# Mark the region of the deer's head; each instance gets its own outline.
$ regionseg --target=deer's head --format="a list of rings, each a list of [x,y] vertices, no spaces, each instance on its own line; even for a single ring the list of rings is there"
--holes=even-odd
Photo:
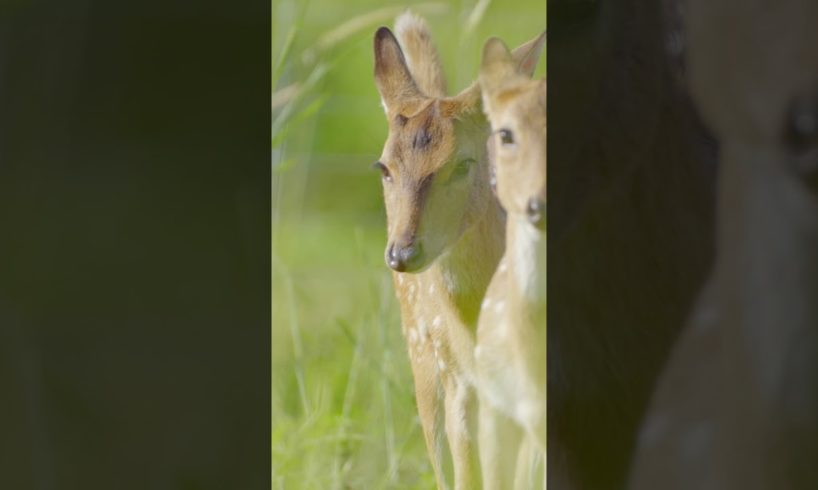
[[[480,75],[484,108],[492,125],[492,135],[489,141],[489,149],[496,174],[497,195],[503,207],[511,214],[525,216],[536,228],[545,229],[546,215],[546,80],[531,80],[537,57],[533,57],[533,63],[521,64],[515,60],[515,55],[499,39],[493,38],[485,44]],[[545,40],[545,32],[527,48],[529,60],[532,54],[538,55]]]
[[[385,261],[393,270],[413,272],[423,270],[445,251],[484,214],[491,198],[486,160],[481,141],[486,135],[486,123],[479,110],[479,89],[474,85],[455,97],[446,97],[441,75],[436,86],[421,83],[413,77],[398,41],[388,28],[383,27],[375,34],[375,80],[387,115],[389,134],[379,161],[375,165],[381,170],[388,223],[388,242]],[[426,71],[441,72],[436,55],[420,62]]]

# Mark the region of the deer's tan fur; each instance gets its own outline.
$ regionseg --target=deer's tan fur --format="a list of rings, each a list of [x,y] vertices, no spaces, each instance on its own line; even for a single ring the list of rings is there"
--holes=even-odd
[[[530,79],[534,66],[517,67],[512,54],[499,39],[491,39],[485,45],[480,76],[484,105],[493,131],[489,143],[496,174],[497,193],[501,204],[508,213],[506,229],[506,250],[483,301],[478,330],[476,360],[481,399],[480,411],[480,445],[483,476],[487,488],[511,488],[515,481],[518,488],[529,488],[528,482],[515,475],[518,464],[527,458],[522,437],[526,437],[544,456],[546,436],[546,234],[531,223],[527,210],[529,201],[544,203],[546,194],[546,81]],[[538,55],[546,39],[544,34],[527,48]],[[537,224],[544,223],[544,216],[537,216]]]
[[[400,305],[403,328],[413,372],[418,410],[438,487],[446,489],[452,480],[456,489],[480,488],[480,475],[477,448],[477,398],[475,392],[474,339],[480,303],[504,248],[504,214],[491,193],[485,143],[489,128],[480,107],[480,91],[476,82],[455,97],[446,97],[442,71],[425,22],[408,12],[397,19],[398,39],[384,26],[374,35],[375,78],[390,129],[378,166],[382,169],[388,228],[387,263],[394,269],[393,282]],[[451,462],[453,478],[447,470]]]
[[[445,469],[452,463],[455,488],[475,488],[480,486],[476,446],[476,400],[473,387],[473,336],[480,300],[503,249],[502,214],[490,191],[487,163],[481,142],[488,129],[477,104],[469,104],[475,99],[476,85],[453,99],[426,93],[422,88],[438,91],[428,74],[441,72],[425,25],[415,17],[398,19],[402,42],[413,44],[404,51],[416,57],[407,62],[396,38],[385,27],[377,32],[375,42],[375,76],[389,122],[389,135],[380,161],[388,173],[384,188],[388,227],[388,255],[390,248],[411,242],[422,244],[423,254],[416,263],[407,264],[407,273],[394,272],[394,284],[401,308],[402,324],[414,376],[417,405],[438,488],[447,488],[452,479]],[[425,80],[417,79],[408,67],[424,74]]]
[[[437,50],[433,43],[427,26],[424,20],[410,11],[398,18],[395,25],[396,34],[405,53],[409,70],[419,89],[429,97],[445,97],[447,92],[445,76],[442,70]]]

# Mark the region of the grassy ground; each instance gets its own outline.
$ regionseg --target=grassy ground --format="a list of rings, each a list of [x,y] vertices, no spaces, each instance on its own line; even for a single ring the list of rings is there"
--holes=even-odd
[[[301,489],[433,488],[433,483],[414,406],[411,375],[399,327],[399,315],[383,255],[385,228],[379,176],[368,166],[377,159],[386,136],[386,124],[372,78],[372,35],[379,25],[392,25],[395,16],[409,5],[428,19],[441,54],[452,93],[465,87],[476,75],[482,43],[493,34],[515,47],[545,28],[545,0],[410,2],[371,0],[273,0],[272,37],[273,70],[272,189],[273,202],[272,463],[273,488]]]

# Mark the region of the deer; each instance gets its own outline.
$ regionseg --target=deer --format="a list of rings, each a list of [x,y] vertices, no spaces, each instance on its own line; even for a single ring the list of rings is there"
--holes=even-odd
[[[379,160],[374,165],[381,173],[387,224],[386,264],[392,271],[393,284],[400,308],[401,324],[413,376],[417,408],[437,487],[446,489],[452,480],[455,490],[478,488],[481,484],[477,448],[477,404],[474,354],[476,326],[481,302],[504,249],[504,213],[492,193],[485,146],[489,126],[482,112],[479,83],[475,82],[456,95],[449,97],[439,56],[425,21],[409,11],[396,18],[395,34],[387,27],[378,28],[374,37],[374,78],[388,122],[388,135]],[[530,66],[534,53],[529,42],[515,50],[514,59],[522,66]]]
[[[688,0],[685,30],[689,42],[685,55],[688,68],[687,82],[698,110],[720,144],[716,233],[717,247],[715,264],[660,379],[640,433],[638,450],[631,473],[631,489],[783,489],[794,490],[818,488],[818,309],[818,30],[818,3],[806,0],[792,0],[770,3],[759,0]]]
[[[507,213],[505,236],[506,249],[481,304],[475,352],[480,397],[479,428],[480,455],[484,489],[531,488],[527,468],[530,451],[535,447],[543,457],[546,449],[546,239],[546,81],[530,79],[529,71],[515,64],[512,54],[500,39],[490,38],[484,46],[479,79],[482,91],[483,107],[493,129],[488,141],[488,152],[496,181],[496,192],[500,203]],[[541,50],[545,39],[545,32],[538,39],[537,47]]]

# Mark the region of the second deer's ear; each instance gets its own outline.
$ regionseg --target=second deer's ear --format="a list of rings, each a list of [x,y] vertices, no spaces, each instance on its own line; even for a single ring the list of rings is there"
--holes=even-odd
[[[402,101],[421,96],[411,75],[399,43],[391,31],[385,27],[381,27],[376,33],[374,39],[374,52],[375,62],[374,75],[377,88],[386,107],[394,107]]]
[[[480,72],[480,83],[483,91],[487,94],[491,94],[497,91],[505,83],[518,75],[516,64],[511,54],[505,44],[499,38],[490,38],[484,46]]]
[[[516,63],[519,72],[529,77],[533,75],[539,59],[546,42],[546,30],[538,36],[513,50],[512,57]]]

